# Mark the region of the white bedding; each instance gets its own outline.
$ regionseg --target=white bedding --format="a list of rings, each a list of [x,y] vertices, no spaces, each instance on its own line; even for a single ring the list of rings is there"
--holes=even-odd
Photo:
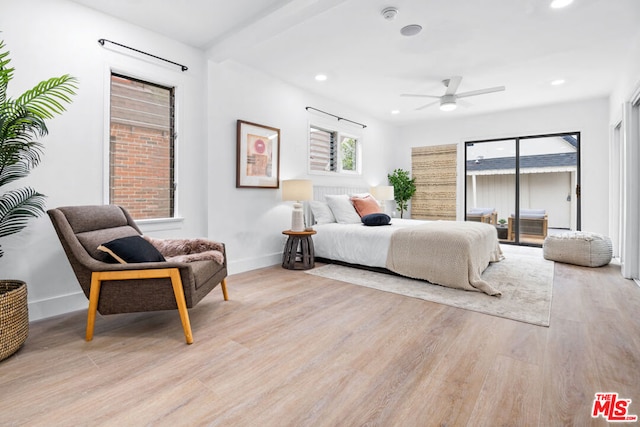
[[[430,221],[393,218],[390,225],[372,227],[361,224],[342,224],[334,223],[313,225],[317,233],[313,237],[315,256],[337,261],[374,267],[386,268],[386,264],[389,246],[393,232],[400,228],[415,226],[423,224]]]

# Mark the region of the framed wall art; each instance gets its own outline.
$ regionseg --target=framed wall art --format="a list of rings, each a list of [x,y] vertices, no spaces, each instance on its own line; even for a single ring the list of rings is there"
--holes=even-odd
[[[237,166],[236,187],[261,188],[270,188],[275,189],[279,188],[279,163],[280,141],[280,129],[239,120],[237,120]]]

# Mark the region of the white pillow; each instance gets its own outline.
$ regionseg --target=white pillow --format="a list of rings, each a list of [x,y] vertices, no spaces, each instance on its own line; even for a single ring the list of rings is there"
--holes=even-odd
[[[360,198],[371,197],[375,199],[371,193],[367,192],[363,193],[356,193],[350,194],[350,197],[354,198]]]
[[[310,201],[309,204],[316,224],[322,224],[335,223],[336,220],[330,208],[327,203],[318,201]]]
[[[327,195],[325,197],[330,208],[337,222],[346,224],[355,223],[361,223],[361,219],[354,207],[348,195]]]

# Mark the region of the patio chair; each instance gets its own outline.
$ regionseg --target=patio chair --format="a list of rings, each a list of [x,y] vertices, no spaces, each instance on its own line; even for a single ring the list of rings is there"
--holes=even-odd
[[[497,211],[493,208],[471,208],[467,214],[466,218],[468,222],[469,221],[481,222],[489,224],[496,225],[497,223]]]
[[[548,226],[548,218],[545,209],[520,209],[520,238],[526,238],[543,239],[547,236]],[[515,215],[511,214],[508,219],[508,232],[509,240],[515,240]]]
[[[126,210],[116,205],[76,206],[53,209],[47,211],[77,279],[89,302],[86,333],[86,341],[92,341],[97,310],[104,315],[111,314],[178,309],[187,344],[192,344],[193,338],[187,309],[193,307],[217,285],[221,284],[224,300],[228,300],[226,287],[227,265],[226,252],[223,244],[218,244],[222,250],[217,253],[217,261],[210,259],[188,262],[181,262],[158,260],[147,262],[114,263],[108,261],[109,255],[97,248],[113,241],[124,242],[123,238],[140,243],[148,242],[140,237],[142,233]],[[133,256],[140,256],[142,252],[135,248]]]

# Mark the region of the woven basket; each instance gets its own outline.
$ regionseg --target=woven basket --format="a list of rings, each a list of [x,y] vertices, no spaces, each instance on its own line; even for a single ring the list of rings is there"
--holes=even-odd
[[[0,280],[0,362],[14,353],[20,348],[27,338],[29,325],[28,320],[27,289],[26,283],[16,280]]]

